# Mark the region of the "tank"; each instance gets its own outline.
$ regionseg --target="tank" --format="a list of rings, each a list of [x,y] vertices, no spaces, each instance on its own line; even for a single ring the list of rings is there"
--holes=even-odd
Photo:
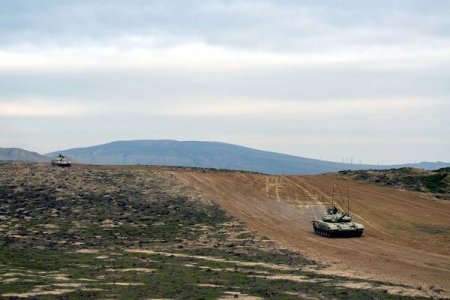
[[[71,161],[69,160],[64,156],[60,154],[57,157],[51,161],[52,165],[62,167],[70,167],[71,165]]]
[[[340,212],[334,204],[327,209],[327,214],[319,220],[312,221],[313,226],[315,234],[327,237],[359,237],[363,234],[364,228],[362,224],[354,222],[349,214],[342,211]]]

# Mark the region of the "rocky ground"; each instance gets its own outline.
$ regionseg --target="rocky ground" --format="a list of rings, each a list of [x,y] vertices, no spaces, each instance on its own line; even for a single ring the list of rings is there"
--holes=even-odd
[[[320,273],[325,266],[313,260],[305,258],[296,251],[287,250],[280,244],[249,229],[247,225],[227,213],[213,201],[209,201],[194,189],[180,183],[173,170],[152,167],[130,166],[92,166],[76,165],[70,168],[59,168],[44,164],[7,163],[0,165],[0,298],[9,299],[25,298],[36,299],[145,299],[158,298],[181,299],[360,299],[391,299],[421,297],[430,295],[403,285],[373,280],[364,280]]]

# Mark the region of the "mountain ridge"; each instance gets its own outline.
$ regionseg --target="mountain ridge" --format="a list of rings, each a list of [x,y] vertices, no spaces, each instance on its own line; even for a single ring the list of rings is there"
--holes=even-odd
[[[56,155],[60,153],[80,163],[129,165],[136,164],[211,168],[249,171],[272,174],[314,174],[334,172],[345,170],[378,169],[410,167],[417,167],[431,170],[449,166],[450,163],[436,162],[423,162],[415,164],[387,165],[349,164],[308,158],[274,152],[254,149],[248,147],[220,142],[198,141],[181,141],[165,139],[163,140],[122,140],[86,147],[74,148],[46,153],[47,157]]]
[[[19,148],[12,148],[0,147],[0,161],[19,161],[42,162],[46,162],[51,160],[47,157],[36,152],[26,150]]]

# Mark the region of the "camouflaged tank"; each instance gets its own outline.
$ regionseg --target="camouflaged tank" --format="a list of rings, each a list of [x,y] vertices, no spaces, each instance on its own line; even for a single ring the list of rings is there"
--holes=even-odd
[[[363,234],[364,226],[359,223],[353,222],[351,216],[344,212],[340,212],[334,205],[328,208],[327,213],[321,220],[316,220],[312,221],[313,226],[315,234],[327,237],[359,237]]]
[[[64,156],[60,154],[57,157],[51,161],[52,165],[62,167],[70,167],[71,165],[71,161],[69,160]]]

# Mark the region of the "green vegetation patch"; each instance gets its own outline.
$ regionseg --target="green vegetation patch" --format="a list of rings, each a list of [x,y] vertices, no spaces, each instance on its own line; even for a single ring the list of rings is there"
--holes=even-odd
[[[432,235],[439,235],[446,234],[450,234],[450,226],[445,226],[447,227],[441,226],[429,226],[422,224],[413,224],[414,228],[419,231]]]
[[[45,293],[64,290],[63,299],[91,299],[108,298],[131,299],[162,298],[185,299],[216,299],[227,293],[233,295],[245,294],[268,299],[298,299],[298,295],[331,299],[358,299],[370,297],[377,299],[410,299],[406,297],[391,296],[383,291],[372,291],[339,287],[333,286],[339,282],[339,278],[321,276],[322,281],[317,281],[306,273],[294,272],[292,276],[304,278],[303,282],[289,279],[289,271],[279,271],[287,276],[276,279],[269,279],[272,275],[281,273],[269,273],[266,268],[255,266],[251,269],[247,267],[235,267],[234,262],[215,262],[211,265],[206,259],[155,254],[145,254],[110,251],[103,251],[99,253],[78,253],[66,251],[7,250],[3,249],[0,253],[0,261],[4,266],[0,272],[1,288],[2,295],[6,298],[25,293],[35,294],[40,299],[59,299],[63,295],[51,295]],[[9,278],[18,278],[16,282],[4,282]]]
[[[411,168],[399,168],[401,169],[374,170],[341,171],[339,174],[359,180],[374,183],[378,185],[389,186],[414,191],[430,193],[438,198],[450,200],[450,168],[444,168],[433,171],[429,171]]]
[[[0,215],[4,220],[6,234],[0,240],[1,246],[21,247],[62,248],[71,249],[85,247],[134,246],[148,246],[185,240],[196,240],[201,233],[194,227],[199,225],[208,226],[211,231],[219,231],[223,226],[222,224],[231,220],[216,204],[194,201],[185,196],[171,193],[165,188],[175,183],[157,173],[144,174],[140,177],[130,172],[112,169],[109,173],[103,170],[97,173],[84,170],[59,174],[40,174],[32,171],[33,176],[24,173],[24,178],[6,178],[17,182],[3,184],[0,190]],[[48,177],[52,175],[56,178]]]
[[[447,188],[448,188],[448,182],[445,181],[448,175],[448,173],[439,173],[433,175],[421,177],[420,179],[423,185],[430,191],[434,193],[445,193]]]

